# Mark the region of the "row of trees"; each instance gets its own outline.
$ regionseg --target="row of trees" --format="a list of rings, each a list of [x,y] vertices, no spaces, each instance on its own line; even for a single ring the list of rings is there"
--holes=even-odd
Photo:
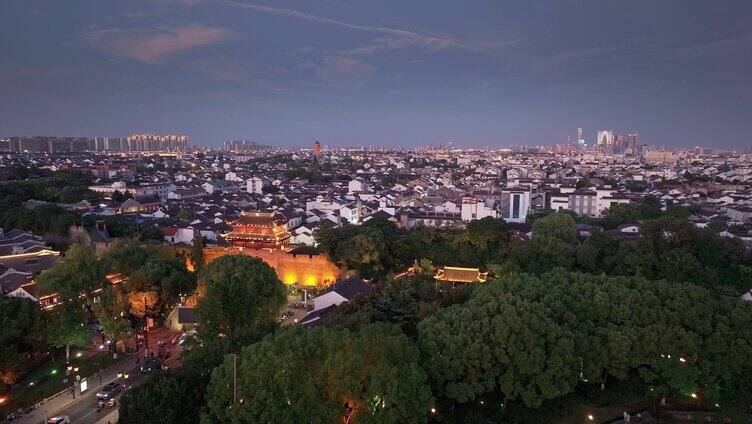
[[[467,302],[443,309],[418,324],[418,338],[426,367],[436,394],[461,403],[497,390],[511,400],[519,398],[528,406],[537,407],[544,401],[571,393],[578,384],[598,384],[605,390],[608,378],[623,379],[635,375],[659,393],[683,393],[702,392],[706,395],[724,397],[736,392],[752,371],[748,358],[752,357],[752,337],[748,330],[752,322],[752,308],[734,297],[720,296],[696,285],[647,280],[637,277],[608,277],[565,272],[560,270],[540,277],[527,274],[517,274],[477,288]]]
[[[378,218],[372,219],[360,226],[346,224],[340,227],[324,225],[315,233],[321,249],[342,268],[353,269],[368,278],[382,278],[389,274],[402,272],[417,259],[426,259],[436,265],[475,266],[502,275],[512,272],[540,274],[559,268],[596,274],[635,276],[692,282],[707,287],[728,287],[739,293],[752,288],[752,256],[739,240],[720,237],[710,230],[698,228],[685,219],[677,219],[666,213],[657,218],[642,221],[640,236],[633,239],[621,240],[599,231],[585,240],[579,236],[574,218],[569,213],[557,212],[533,220],[533,238],[524,241],[514,237],[502,219],[486,218],[469,222],[464,229],[439,229],[419,227],[408,230],[398,228],[391,222]],[[640,205],[635,207],[653,211],[653,206]]]
[[[326,223],[318,228],[315,236],[322,250],[336,263],[342,267],[356,270],[365,277],[383,277],[390,273],[402,272],[417,259],[425,258],[436,264],[459,264],[483,267],[488,263],[502,260],[511,235],[503,220],[489,218],[470,222],[465,229],[441,229],[420,227],[409,230],[398,228],[391,222],[381,218],[374,218],[359,226],[348,224],[336,227]]]
[[[84,200],[94,201],[98,199],[97,194],[90,191],[87,186],[91,185],[91,178],[83,173],[76,171],[53,173],[47,170],[33,169],[27,171],[23,168],[26,172],[15,172],[26,178],[6,182],[0,186],[0,228],[18,228],[40,234],[49,233],[66,234],[69,227],[79,219],[76,213],[59,208],[55,203],[72,203]],[[39,206],[31,210],[24,209],[23,203],[31,199],[48,202],[49,205]]]
[[[122,422],[170,422],[175,419],[206,422],[284,422],[304,420],[314,422],[425,422],[433,405],[463,404],[500,393],[504,404],[515,401],[536,409],[546,401],[569,395],[579,387],[594,385],[604,391],[616,381],[635,379],[658,394],[697,392],[710,399],[732,398],[749,390],[744,381],[752,372],[748,359],[752,354],[752,309],[740,300],[691,284],[649,280],[639,277],[596,276],[559,270],[542,275],[516,274],[451,295],[441,294],[422,275],[385,288],[343,309],[367,319],[351,321],[345,312],[315,328],[276,328],[282,285],[264,262],[244,257],[224,257],[209,264],[198,279],[208,287],[199,313],[201,324],[196,345],[185,353],[182,369],[159,374],[124,396],[121,409]],[[165,404],[182,405],[166,415],[158,413]],[[416,314],[414,304],[435,305]],[[247,309],[246,317],[236,313]]]
[[[213,373],[208,390],[207,411],[201,423],[250,422],[312,422],[323,423],[340,422],[385,423],[426,422],[432,398],[425,373],[419,363],[419,353],[413,342],[396,327],[385,325],[371,325],[353,333],[342,328],[323,327],[311,329],[296,327],[278,331],[259,342],[244,348],[237,358],[229,357]],[[234,378],[236,366],[237,383]]]
[[[66,358],[68,360],[71,346],[86,345],[88,329],[86,324],[94,320],[103,327],[103,332],[115,343],[130,335],[143,321],[147,316],[158,318],[165,315],[181,295],[191,294],[195,288],[193,276],[186,271],[183,263],[178,259],[169,257],[155,249],[145,246],[133,240],[114,243],[101,259],[97,257],[92,247],[79,243],[70,247],[63,258],[53,267],[43,272],[36,280],[41,293],[58,293],[63,302],[53,309],[47,330],[49,341],[54,347],[66,348]]]

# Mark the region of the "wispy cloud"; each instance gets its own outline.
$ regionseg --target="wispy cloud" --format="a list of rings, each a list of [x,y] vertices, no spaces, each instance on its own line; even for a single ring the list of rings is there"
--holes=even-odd
[[[386,50],[400,49],[410,47],[419,47],[434,51],[450,48],[476,52],[485,52],[482,48],[468,44],[451,37],[403,29],[380,26],[362,25],[319,16],[293,9],[273,7],[249,3],[243,3],[227,0],[224,4],[235,7],[248,9],[260,12],[281,16],[285,16],[294,19],[309,21],[354,30],[382,34],[372,45],[365,46],[351,50],[351,54],[368,54],[380,52]]]
[[[740,51],[746,51],[738,47],[747,47],[747,53],[752,46],[752,31],[748,30],[746,31],[727,34],[708,40],[704,40],[672,49],[668,53],[673,56],[687,56],[695,54],[704,53],[711,51],[719,51],[726,49],[734,54]]]
[[[147,63],[154,64],[159,63],[169,58],[197,47],[217,44],[233,36],[234,32],[225,28],[200,25],[190,25],[188,26],[169,26],[156,29],[110,29],[90,28],[82,34],[82,39],[85,44],[98,51]]]
[[[375,67],[361,60],[354,58],[333,55],[325,57],[320,65],[312,65],[320,79],[326,83],[335,85],[344,86],[361,85],[371,80],[377,71]]]

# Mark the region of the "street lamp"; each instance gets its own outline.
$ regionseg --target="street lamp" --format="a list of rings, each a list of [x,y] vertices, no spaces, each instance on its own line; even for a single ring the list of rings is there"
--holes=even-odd
[[[56,390],[56,380],[55,375],[57,374],[58,370],[56,369],[52,369],[50,373],[52,377],[53,385],[53,391]]]
[[[32,389],[32,403],[36,403],[35,381],[34,383],[33,381],[29,383],[29,385]]]

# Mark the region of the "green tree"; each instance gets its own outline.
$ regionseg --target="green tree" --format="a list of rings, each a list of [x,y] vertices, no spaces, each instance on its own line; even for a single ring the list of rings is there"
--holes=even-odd
[[[0,296],[0,320],[3,324],[0,328],[0,382],[9,385],[14,384],[18,375],[16,368],[24,362],[23,353],[30,352],[39,347],[39,338],[43,337],[42,330],[43,325],[39,306],[27,299],[21,298]]]
[[[551,270],[557,267],[570,268],[573,264],[574,258],[573,251],[574,247],[566,243],[555,237],[535,234],[528,243],[520,242],[516,242],[510,250],[509,258],[516,267],[526,272],[538,274]]]
[[[599,269],[600,250],[592,244],[584,243],[578,247],[576,253],[577,263],[580,268],[588,272],[595,272]]]
[[[660,199],[653,195],[646,195],[643,199],[639,206],[640,212],[640,216],[644,219],[655,219],[661,217],[663,213]]]
[[[418,326],[418,338],[428,373],[438,393],[458,401],[474,399],[481,394],[497,389],[509,397],[519,394],[526,405],[539,405],[542,400],[568,393],[578,384],[598,384],[604,389],[609,378],[623,379],[636,375],[658,393],[682,392],[702,392],[706,395],[739,392],[752,369],[747,359],[752,353],[752,335],[744,329],[752,324],[752,308],[733,296],[725,296],[692,284],[649,280],[639,277],[611,277],[556,271],[538,277],[522,274],[506,276],[502,281],[485,284],[474,291],[466,303],[447,308],[422,321]]]
[[[638,238],[640,239],[626,241],[622,242],[616,255],[609,260],[610,268],[613,273],[619,275],[630,275],[648,277],[654,275],[657,264],[656,254],[651,243],[646,238]]]
[[[476,291],[466,304],[451,306],[422,321],[418,326],[419,341],[429,376],[438,393],[456,401],[465,402],[497,389],[506,395],[507,400],[521,397],[526,405],[536,407],[543,401],[570,393],[576,384],[576,372],[579,365],[575,352],[574,339],[532,303],[504,291],[500,284],[487,284]]]
[[[151,225],[145,225],[141,230],[138,238],[142,241],[153,241],[162,242],[164,241],[164,237],[157,226]]]
[[[144,383],[125,392],[120,399],[119,415],[118,422],[122,424],[154,424],[193,423],[198,422],[199,418],[198,412],[203,405],[205,387],[208,380],[197,380],[193,374],[181,372],[165,371],[158,369],[153,375],[149,376]]]
[[[227,341],[232,350],[256,339],[260,331],[278,322],[281,311],[286,302],[286,289],[272,268],[260,259],[241,255],[231,255],[218,258],[207,265],[200,275],[200,284],[206,292],[197,308],[201,337],[208,340],[215,340],[221,336]]]
[[[395,327],[378,325],[365,327],[359,333],[352,333],[344,329],[321,327],[310,329],[295,327],[280,331],[244,349],[237,359],[237,402],[233,407],[233,391],[228,389],[233,383],[233,358],[229,357],[214,371],[208,390],[208,407],[201,423],[230,422],[244,423],[263,422],[274,423],[303,422],[325,423],[334,422],[391,423],[414,422],[426,422],[431,399],[425,373],[419,365],[419,354],[412,342]]]
[[[134,240],[124,240],[115,243],[108,250],[103,259],[110,271],[120,275],[125,280],[116,287],[125,297],[130,297],[135,301],[139,301],[140,297],[134,295],[141,293],[156,293],[155,303],[148,308],[160,313],[172,308],[181,295],[187,295],[193,292],[196,286],[194,276],[188,272],[183,261],[175,258],[167,258],[151,247],[146,247]]]
[[[127,299],[122,299],[119,293],[115,293],[112,291],[102,291],[95,299],[91,306],[92,312],[102,327],[102,331],[112,342],[111,348],[117,351],[117,342],[128,337],[131,332],[131,326],[125,315],[128,309]]]
[[[65,348],[66,358],[66,362],[70,362],[70,350],[71,346],[85,346],[88,341],[87,317],[83,306],[77,302],[66,302],[54,308],[50,316],[47,324],[48,340],[51,345],[58,348]]]
[[[37,277],[36,281],[42,293],[59,293],[67,300],[73,301],[83,294],[86,302],[90,302],[91,294],[94,290],[103,288],[107,286],[106,273],[106,265],[96,257],[93,247],[80,243],[76,243],[70,247],[63,257],[51,268],[44,271]]]
[[[536,220],[533,224],[533,235],[546,236],[555,238],[567,244],[575,244],[579,243],[579,237],[575,226],[575,222],[570,214],[562,212],[557,212]]]
[[[608,228],[615,228],[625,223],[636,222],[642,219],[641,210],[640,206],[629,203],[619,203],[617,204],[612,204],[604,213],[603,221],[605,226]]]
[[[662,277],[668,280],[678,282],[692,282],[694,283],[701,282],[704,275],[704,270],[702,265],[687,248],[676,248],[662,253],[659,264],[659,271]]]
[[[190,252],[190,259],[193,265],[195,271],[201,271],[205,265],[204,248],[204,237],[199,233],[194,235]]]
[[[470,243],[480,249],[485,249],[490,247],[498,249],[504,242],[508,241],[510,237],[510,233],[505,221],[499,218],[486,217],[479,220],[473,220],[468,222],[465,232]]]

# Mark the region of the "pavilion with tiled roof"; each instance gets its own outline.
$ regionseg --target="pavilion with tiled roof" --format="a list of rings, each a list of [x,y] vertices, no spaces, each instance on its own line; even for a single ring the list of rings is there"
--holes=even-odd
[[[440,281],[454,283],[470,283],[485,282],[488,277],[488,272],[482,272],[477,268],[454,267],[446,266],[441,268],[437,269],[435,279]]]
[[[232,223],[232,231],[228,233],[224,234],[224,239],[234,246],[238,247],[278,249],[285,248],[291,235],[284,225],[284,219],[272,213],[256,212],[241,212],[239,219]]]

